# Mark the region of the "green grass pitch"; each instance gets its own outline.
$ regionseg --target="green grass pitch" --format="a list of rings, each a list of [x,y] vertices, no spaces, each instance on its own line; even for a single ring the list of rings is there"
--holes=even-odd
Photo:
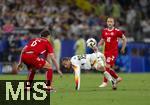
[[[66,74],[61,78],[57,75],[56,74],[54,75],[53,84],[57,91],[56,93],[52,93],[51,96],[51,105],[150,105],[150,74],[120,74],[121,77],[123,77],[123,81],[119,84],[118,85],[118,89],[115,91],[112,90],[110,84],[107,88],[103,88],[103,89],[98,87],[102,80],[102,75],[98,73],[96,74],[88,73],[86,74],[81,74],[81,87],[79,91],[75,91],[74,82],[74,75],[72,74]],[[0,75],[0,80],[7,80],[5,79],[14,80],[12,79],[21,80],[26,79],[26,75]],[[36,79],[42,80],[45,79],[44,75],[36,75]]]

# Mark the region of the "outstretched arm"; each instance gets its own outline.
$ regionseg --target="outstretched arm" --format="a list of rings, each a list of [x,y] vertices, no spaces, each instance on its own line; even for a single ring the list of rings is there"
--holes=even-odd
[[[126,45],[127,41],[126,37],[123,35],[121,39],[122,39],[122,44],[121,53],[124,54],[125,52]]]
[[[98,47],[96,46],[92,48],[95,53],[98,52],[99,52]]]
[[[57,72],[62,76],[63,75],[57,62],[56,63],[56,58],[54,54],[55,53],[49,53],[47,57],[47,61],[50,63],[51,62],[50,59],[51,59],[56,68]]]
[[[20,55],[19,61],[17,66],[17,70],[19,70],[19,71],[23,68],[22,59],[22,53],[24,52],[24,48],[23,48]]]
[[[102,46],[104,43],[104,39],[101,39],[98,44],[98,46]]]
[[[98,47],[100,51],[104,53],[105,43],[104,39],[102,37],[98,44]]]

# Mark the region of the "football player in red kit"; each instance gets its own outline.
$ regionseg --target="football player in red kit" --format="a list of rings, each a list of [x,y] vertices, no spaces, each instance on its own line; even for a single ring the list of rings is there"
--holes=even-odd
[[[47,82],[46,86],[47,84],[47,89],[49,90],[53,90],[53,88],[51,86],[52,79],[53,73],[52,66],[50,62],[51,62],[52,59],[52,61],[56,67],[57,70],[60,75],[62,76],[62,73],[60,69],[58,63],[57,65],[56,59],[54,55],[52,44],[50,42],[50,38],[51,32],[47,30],[45,30],[41,32],[41,37],[39,38],[34,38],[30,40],[28,44],[24,47],[21,53],[20,60],[18,66],[18,70],[22,67],[22,63],[24,63],[27,67],[29,72],[28,77],[29,82],[27,82],[27,87],[31,88],[30,87],[32,82],[33,81],[36,69],[41,69],[43,68],[47,70],[46,73]],[[41,58],[40,55],[44,55],[44,58]]]
[[[104,28],[102,31],[101,39],[99,43],[100,46],[104,44],[105,43],[104,53],[106,60],[107,65],[105,66],[108,68],[106,68],[109,73],[110,71],[110,73],[114,78],[115,80],[116,78],[117,82],[119,82],[123,79],[120,77],[114,72],[113,67],[115,63],[116,59],[118,55],[118,40],[119,38],[122,39],[122,44],[121,53],[124,53],[125,52],[126,42],[126,38],[123,33],[123,32],[118,29],[114,27],[115,21],[114,23],[114,18],[110,17],[108,17],[107,20],[107,28]],[[105,87],[107,86],[107,82],[108,80],[104,77],[103,83],[98,87]]]

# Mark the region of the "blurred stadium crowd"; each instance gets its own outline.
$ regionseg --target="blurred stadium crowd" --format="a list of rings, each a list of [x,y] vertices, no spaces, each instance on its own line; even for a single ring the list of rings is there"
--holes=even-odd
[[[43,28],[51,28],[55,30],[56,34],[55,38],[59,38],[60,40],[67,39],[71,39],[76,40],[76,36],[82,36],[84,40],[90,36],[99,39],[99,35],[102,28],[105,27],[105,20],[107,16],[113,16],[116,20],[116,26],[125,32],[126,37],[132,37],[136,41],[141,41],[145,38],[150,37],[150,1],[148,0],[0,0],[0,57],[0,62],[14,62],[18,60],[19,56],[18,56],[22,48],[32,37],[36,37]]]

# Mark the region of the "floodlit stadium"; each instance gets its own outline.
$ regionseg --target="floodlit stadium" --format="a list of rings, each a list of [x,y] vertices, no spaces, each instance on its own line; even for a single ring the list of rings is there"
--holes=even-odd
[[[149,0],[0,0],[0,85],[0,103],[4,105],[19,105],[23,104],[34,105],[34,101],[38,105],[47,105],[47,101],[51,105],[101,105],[150,105],[149,96],[150,98],[150,85],[149,83],[150,77],[150,1]],[[42,89],[38,91],[35,90],[33,79],[37,81],[38,85],[43,85]],[[44,95],[50,95],[46,101],[35,101],[44,99]],[[34,92],[40,94],[39,96],[31,95],[29,98],[29,91],[34,94]],[[25,98],[22,99],[24,90],[27,94],[25,92]],[[23,86],[19,87],[24,80]],[[41,80],[46,82],[39,83]],[[15,85],[11,85],[15,82]],[[35,100],[29,100],[33,98]]]

